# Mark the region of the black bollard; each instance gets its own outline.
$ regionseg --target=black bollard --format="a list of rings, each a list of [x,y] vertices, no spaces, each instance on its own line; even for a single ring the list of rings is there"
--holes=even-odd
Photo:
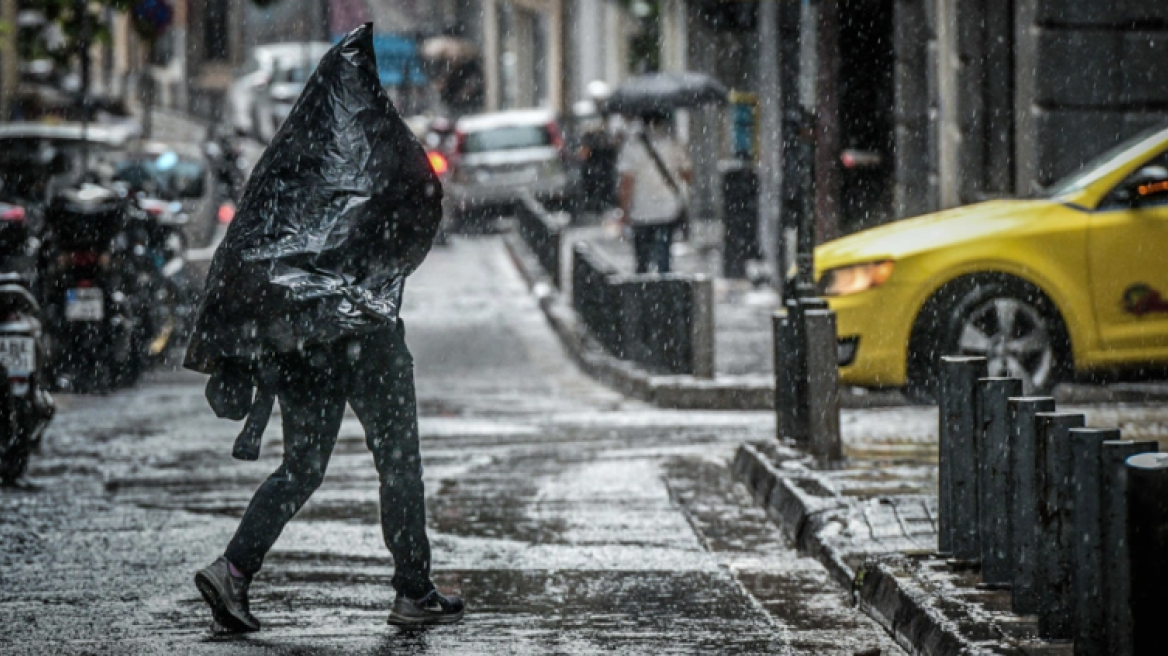
[[[821,463],[837,462],[843,459],[843,451],[840,427],[840,408],[836,316],[830,309],[807,309],[804,313],[805,321],[807,370],[808,374],[807,387],[808,439],[810,452]]]
[[[1132,656],[1131,631],[1131,579],[1130,556],[1126,533],[1127,499],[1127,469],[1124,461],[1134,454],[1158,451],[1157,442],[1107,441],[1102,444],[1101,486],[1102,544],[1102,605],[1104,609],[1105,639],[1099,652],[1113,656]]]
[[[1131,580],[1132,656],[1149,656],[1163,654],[1165,645],[1163,627],[1168,611],[1168,562],[1164,555],[1168,552],[1168,454],[1146,453],[1130,457],[1127,461],[1127,532],[1130,555]]]
[[[1037,520],[1038,495],[1038,452],[1037,413],[1055,411],[1055,401],[1049,397],[1023,397],[1008,400],[1011,452],[1010,483],[1011,498],[1008,509],[1014,553],[1014,567],[1012,583],[1012,610],[1019,614],[1032,614],[1037,612],[1041,590],[1037,585],[1039,574]]]
[[[979,535],[982,583],[989,585],[1006,585],[1012,582],[1014,568],[1010,518],[1008,507],[1010,487],[1009,478],[1011,455],[1008,402],[1011,397],[1021,396],[1023,388],[1021,379],[990,377],[979,380],[978,397],[980,404],[978,447]]]
[[[1105,606],[1101,601],[1103,597],[1102,582],[1103,557],[1102,546],[1102,485],[1103,443],[1120,440],[1120,431],[1115,429],[1076,428],[1069,431],[1072,453],[1072,537],[1071,596],[1074,621],[1073,626],[1074,651],[1077,656],[1089,656],[1106,653]]]
[[[939,551],[956,559],[970,561],[976,560],[980,555],[977,525],[978,521],[977,459],[977,380],[986,376],[987,363],[984,357],[946,356],[941,358],[939,400]]]
[[[1085,417],[1081,414],[1062,412],[1038,413],[1038,459],[1039,493],[1037,510],[1039,591],[1039,636],[1047,638],[1065,639],[1072,637],[1074,620],[1071,598],[1071,569],[1073,538],[1071,507],[1073,502],[1071,481],[1073,462],[1070,429],[1084,427]]]
[[[802,373],[802,340],[795,316],[801,310],[795,305],[787,310],[781,310],[773,315],[775,390],[774,400],[777,436],[779,440],[793,440],[801,446],[806,446],[809,434],[806,400],[800,384]]]

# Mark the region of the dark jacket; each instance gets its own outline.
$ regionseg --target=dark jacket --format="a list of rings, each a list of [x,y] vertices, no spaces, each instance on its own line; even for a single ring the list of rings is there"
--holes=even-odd
[[[184,366],[200,372],[256,372],[256,364],[269,354],[289,352],[394,325],[399,314],[405,278],[418,267],[429,250],[441,219],[441,187],[421,146],[396,111],[379,82],[369,23],[352,31],[323,58],[285,122],[254,169],[234,219],[214,256]]]

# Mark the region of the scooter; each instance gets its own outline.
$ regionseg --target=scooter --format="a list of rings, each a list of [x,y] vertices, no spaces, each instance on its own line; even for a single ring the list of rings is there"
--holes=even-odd
[[[45,355],[40,306],[30,289],[35,273],[27,267],[23,258],[27,253],[30,241],[25,227],[23,214],[6,205],[0,211],[0,299],[0,485],[13,486],[20,484],[31,454],[39,447],[45,429],[54,415],[55,405],[45,386]]]
[[[189,220],[179,203],[149,198],[140,192],[134,195],[135,201],[128,232],[131,256],[138,278],[136,289],[140,292],[135,304],[139,307],[140,345],[144,347],[143,366],[164,358],[171,346],[185,341],[193,316],[194,306],[185,258],[186,246],[183,228]]]
[[[246,179],[249,164],[244,156],[242,148],[238,142],[228,137],[211,135],[203,146],[203,151],[211,165],[221,196],[236,202],[240,199]]]
[[[42,280],[41,289],[51,370],[55,385],[76,391],[104,391],[134,383],[142,371],[139,304],[143,294],[128,229],[132,207],[127,197],[100,186],[85,184],[79,188],[65,190],[51,200],[46,212],[41,255]]]

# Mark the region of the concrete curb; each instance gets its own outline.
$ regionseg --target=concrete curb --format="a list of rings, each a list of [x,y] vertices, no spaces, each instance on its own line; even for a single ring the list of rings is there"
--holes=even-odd
[[[859,500],[836,493],[829,482],[812,469],[810,458],[786,446],[742,444],[731,464],[732,472],[800,550],[817,559],[841,586],[852,591],[858,606],[884,628],[895,641],[912,656],[968,656],[990,654],[1014,656],[1069,655],[1069,644],[1030,643],[1025,636],[1033,627],[1033,618],[1015,617],[1006,612],[990,612],[978,606],[970,596],[994,593],[959,590],[953,581],[967,574],[950,572],[945,562],[933,557],[911,556],[897,552],[865,555],[861,564],[854,553],[849,564],[847,555],[831,542]],[[783,459],[781,468],[774,465],[775,458]]]
[[[926,593],[910,583],[911,579],[896,576],[887,562],[871,561],[864,568],[858,587],[858,602],[861,609],[878,623],[912,656],[970,656],[987,652],[975,647],[961,637],[954,626],[930,608]]]
[[[871,569],[866,566],[859,574],[845,563],[843,555],[825,540],[816,526],[828,509],[841,509],[847,505],[847,499],[814,500],[797,488],[791,473],[781,472],[750,443],[739,446],[732,465],[733,474],[741,481],[798,548],[819,560],[842,586],[857,595],[861,609],[875,620],[904,648],[914,656],[955,656],[973,653],[965,650],[966,644],[955,631],[945,629],[944,624],[928,613],[922,597],[904,589],[883,564],[874,564]],[[798,476],[816,477],[808,472],[800,472]]]
[[[848,506],[847,501],[835,493],[812,473],[803,469],[781,472],[751,444],[742,444],[737,452],[731,466],[734,475],[747,486],[753,497],[799,549],[818,559],[840,585],[846,589],[853,589],[856,573],[839,552],[823,539],[823,532]],[[793,457],[804,458],[797,451],[784,449]]]

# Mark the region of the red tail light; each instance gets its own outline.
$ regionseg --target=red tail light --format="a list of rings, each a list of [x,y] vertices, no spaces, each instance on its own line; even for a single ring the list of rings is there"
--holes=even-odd
[[[92,251],[76,251],[71,254],[72,258],[72,264],[77,267],[84,267],[93,266],[97,264],[100,258],[100,254]]]
[[[427,155],[430,165],[435,173],[439,175],[445,174],[448,169],[448,162],[446,157],[441,153],[437,151],[429,151]]]
[[[26,220],[26,213],[24,207],[12,206],[0,212],[0,220],[18,222],[22,222]]]
[[[217,213],[217,219],[220,224],[228,224],[233,220],[236,211],[235,206],[229,203],[221,204]]]
[[[546,125],[546,129],[552,144],[557,150],[562,152],[564,147],[564,140],[558,125],[555,123],[549,123]]]

